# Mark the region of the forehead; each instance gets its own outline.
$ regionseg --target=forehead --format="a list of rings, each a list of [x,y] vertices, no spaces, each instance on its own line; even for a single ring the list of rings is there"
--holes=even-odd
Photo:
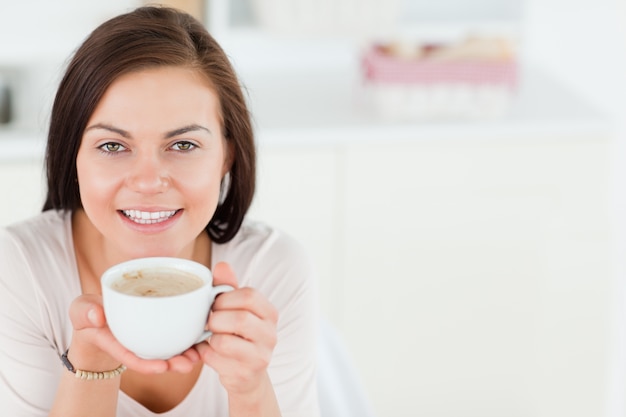
[[[216,91],[212,82],[203,72],[197,69],[187,67],[171,66],[160,66],[132,71],[121,75],[112,81],[100,101],[113,94],[132,93],[142,92],[147,95],[165,92],[169,89],[177,90],[181,93],[187,94],[192,90],[199,89],[204,93],[208,92],[215,97]]]
[[[201,71],[186,67],[171,67],[167,66],[139,70],[124,74],[114,80],[104,93],[90,119],[89,124],[95,121],[111,123],[116,122],[133,124],[133,120],[141,120],[153,123],[161,121],[166,122],[176,118],[191,119],[184,122],[201,122],[210,119],[220,119],[221,112],[219,102],[219,98],[211,82]],[[95,120],[102,118],[106,120]]]

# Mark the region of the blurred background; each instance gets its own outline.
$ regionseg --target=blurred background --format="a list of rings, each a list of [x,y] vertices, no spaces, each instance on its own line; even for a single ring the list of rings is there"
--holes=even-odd
[[[617,0],[184,0],[166,2],[189,11],[203,21],[228,53],[244,84],[253,113],[259,148],[259,188],[250,216],[268,221],[297,237],[310,251],[318,272],[322,316],[338,334],[365,396],[353,401],[365,401],[378,417],[412,416],[471,417],[626,416],[626,333],[624,280],[626,127],[626,3]],[[39,212],[43,196],[41,164],[50,104],[66,60],[88,33],[103,20],[145,3],[138,0],[78,1],[0,0],[0,156],[1,224],[9,224]]]

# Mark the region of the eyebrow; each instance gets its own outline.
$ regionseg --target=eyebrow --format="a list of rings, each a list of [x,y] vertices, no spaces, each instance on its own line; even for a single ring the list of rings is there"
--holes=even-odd
[[[190,124],[192,125],[185,126],[171,131],[166,133],[164,137],[165,138],[170,138],[183,134],[190,132],[197,131],[205,131],[211,135],[212,135],[212,132],[207,128],[203,126],[196,124]]]
[[[196,124],[191,124],[165,133],[163,137],[164,139],[168,139],[176,136],[190,132],[197,131],[205,131],[212,135],[212,131],[203,126]],[[106,124],[99,123],[88,127],[85,132],[92,130],[99,129],[106,130],[117,134],[125,138],[131,138],[131,135],[128,131]]]

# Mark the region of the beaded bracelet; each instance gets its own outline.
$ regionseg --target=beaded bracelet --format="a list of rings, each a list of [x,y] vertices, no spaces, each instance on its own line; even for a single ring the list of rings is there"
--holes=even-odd
[[[126,370],[126,366],[122,364],[117,368],[109,371],[97,372],[87,371],[73,368],[74,367],[67,357],[69,349],[67,349],[61,356],[61,360],[64,365],[70,372],[74,373],[77,378],[84,380],[89,380],[110,379],[120,375]]]

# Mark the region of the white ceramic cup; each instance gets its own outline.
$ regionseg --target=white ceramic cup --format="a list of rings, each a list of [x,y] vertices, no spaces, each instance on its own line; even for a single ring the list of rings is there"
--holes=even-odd
[[[105,271],[101,278],[103,303],[107,323],[113,334],[120,343],[138,356],[145,359],[167,359],[183,352],[190,347],[208,338],[212,333],[204,330],[210,310],[216,296],[221,293],[233,290],[231,286],[226,285],[212,286],[213,279],[211,271],[202,264],[185,259],[162,257],[136,259],[118,264]],[[121,279],[124,275],[138,271],[159,269],[178,270],[195,275],[204,282],[200,288],[185,293],[168,296],[155,297],[131,295],[120,292],[111,287],[113,283]]]

